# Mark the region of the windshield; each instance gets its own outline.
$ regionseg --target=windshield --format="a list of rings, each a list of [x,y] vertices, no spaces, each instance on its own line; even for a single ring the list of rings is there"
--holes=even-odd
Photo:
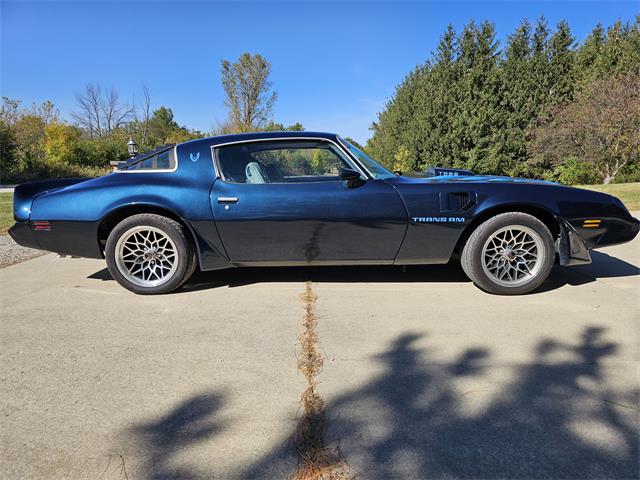
[[[396,175],[385,168],[359,149],[343,139],[340,140],[365,168],[371,175],[375,179],[385,179],[395,177]]]

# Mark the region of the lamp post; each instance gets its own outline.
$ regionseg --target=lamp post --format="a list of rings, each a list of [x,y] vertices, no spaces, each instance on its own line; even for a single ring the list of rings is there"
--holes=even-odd
[[[131,158],[135,157],[138,153],[139,152],[137,143],[130,136],[130,139],[127,144],[127,149],[129,154]]]

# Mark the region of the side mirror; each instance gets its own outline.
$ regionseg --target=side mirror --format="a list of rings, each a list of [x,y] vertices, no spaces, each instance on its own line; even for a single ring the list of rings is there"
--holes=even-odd
[[[341,168],[340,172],[340,176],[341,180],[351,180],[356,179],[360,177],[360,173],[354,170],[346,168]]]
[[[354,170],[346,168],[342,168],[339,175],[341,180],[346,181],[347,187],[352,188],[360,185],[365,182],[360,178],[360,173]]]

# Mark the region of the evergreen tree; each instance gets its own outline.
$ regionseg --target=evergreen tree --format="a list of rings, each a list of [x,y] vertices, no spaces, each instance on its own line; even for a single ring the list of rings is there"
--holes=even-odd
[[[599,22],[589,35],[584,41],[576,54],[576,67],[577,71],[581,76],[580,80],[583,82],[593,75],[593,73],[598,67],[598,63],[601,57],[603,47],[606,37],[606,33],[604,27]]]
[[[596,80],[616,74],[640,73],[640,15],[633,24],[617,22],[607,29],[599,24],[581,44],[577,44],[568,24],[562,20],[551,32],[543,16],[532,25],[525,19],[507,39],[505,48],[501,51],[493,24],[469,22],[458,35],[452,26],[448,26],[431,56],[404,78],[372,127],[373,135],[367,144],[367,151],[391,168],[407,171],[421,170],[430,165],[470,168],[478,173],[504,174],[541,177],[548,176],[550,169],[567,169],[563,161],[575,163],[575,159],[554,158],[553,164],[530,148],[536,137],[536,130],[548,126],[558,111],[579,111],[564,108]],[[640,171],[632,160],[622,168],[630,172]],[[580,178],[592,178],[593,174],[587,172]],[[619,176],[627,178],[622,170]]]
[[[547,45],[547,53],[549,73],[547,104],[560,104],[570,100],[573,96],[573,91],[575,83],[575,74],[574,69],[575,53],[572,48],[574,40],[567,22],[562,21],[557,25],[557,29],[551,37]]]

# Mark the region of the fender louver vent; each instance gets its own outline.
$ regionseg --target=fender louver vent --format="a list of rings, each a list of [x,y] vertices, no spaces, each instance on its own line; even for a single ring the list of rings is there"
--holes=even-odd
[[[468,192],[450,192],[452,193],[441,194],[441,211],[456,211],[465,210],[473,204],[473,199],[475,198],[475,194]]]

